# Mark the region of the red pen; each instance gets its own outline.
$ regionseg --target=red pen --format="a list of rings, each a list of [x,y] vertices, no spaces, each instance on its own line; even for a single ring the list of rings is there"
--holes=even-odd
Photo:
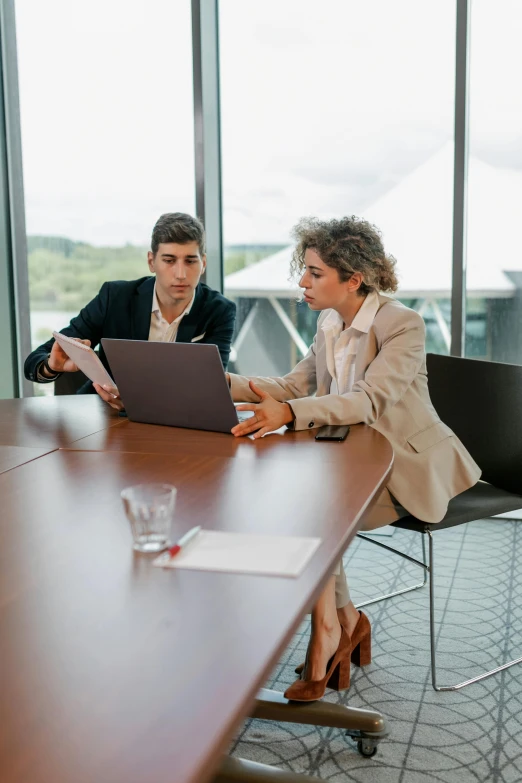
[[[189,530],[186,534],[185,534],[172,546],[166,551],[162,558],[165,560],[169,560],[185,548],[197,535],[201,530],[201,526],[197,526]]]

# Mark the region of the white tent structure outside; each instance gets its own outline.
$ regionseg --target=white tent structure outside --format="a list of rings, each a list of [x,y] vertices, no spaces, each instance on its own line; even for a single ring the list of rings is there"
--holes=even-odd
[[[444,147],[364,211],[363,216],[382,230],[385,249],[396,257],[400,284],[397,298],[419,300],[418,310],[421,315],[431,308],[449,351],[450,332],[439,305],[440,300],[451,298],[452,252],[453,143],[447,143]],[[516,287],[507,274],[511,270],[522,270],[522,251],[515,238],[522,210],[522,172],[496,168],[470,157],[468,182],[469,204],[467,251],[467,294],[474,298],[512,297]],[[297,283],[289,281],[292,246],[278,252],[225,278],[225,292],[227,296],[268,299],[302,356],[309,350],[278,299],[293,299],[300,292]],[[234,345],[237,351],[256,317],[254,308],[243,324]]]

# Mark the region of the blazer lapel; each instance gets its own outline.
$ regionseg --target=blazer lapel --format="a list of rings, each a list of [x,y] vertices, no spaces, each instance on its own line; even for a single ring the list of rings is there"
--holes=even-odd
[[[360,336],[356,355],[354,373],[354,382],[361,380],[364,376],[367,367],[369,363],[375,356],[368,358],[368,352],[370,341],[371,328],[368,333],[362,333]]]
[[[131,339],[147,341],[149,334],[151,321],[152,301],[155,282],[155,277],[150,277],[143,282],[137,290],[132,304],[131,321]]]
[[[373,326],[371,326],[367,332],[361,334],[356,356],[354,372],[354,383],[362,379],[370,362],[374,359],[378,352],[376,342]],[[378,294],[379,306],[379,311],[383,305],[391,300],[387,297]]]
[[[332,376],[328,370],[327,361],[327,356],[325,338],[324,332],[321,329],[321,333],[318,332],[318,337],[316,349],[316,372],[317,396],[323,396],[329,394],[332,381]]]

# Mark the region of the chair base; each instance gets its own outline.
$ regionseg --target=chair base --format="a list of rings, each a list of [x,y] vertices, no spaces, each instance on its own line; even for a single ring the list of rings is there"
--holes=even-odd
[[[522,662],[522,656],[486,672],[453,685],[438,685],[437,680],[436,657],[436,633],[434,611],[435,596],[434,591],[434,545],[432,531],[427,528],[423,529],[419,527],[413,532],[419,532],[422,536],[423,557],[422,562],[390,546],[359,533],[358,537],[370,542],[400,556],[405,559],[422,568],[424,572],[424,582],[357,604],[357,608],[361,608],[389,598],[419,589],[429,582],[429,605],[430,639],[431,677],[433,689],[438,692],[456,691],[491,676],[512,666]],[[429,553],[428,562],[426,562],[426,552],[424,535],[428,535],[429,547]]]
[[[345,733],[356,741],[359,753],[367,758],[376,754],[378,744],[388,733],[384,717],[376,711],[349,707],[321,701],[297,703],[288,701],[281,692],[262,689],[259,693],[249,717],[257,719],[329,727],[343,729]],[[295,773],[241,759],[226,757],[220,769],[211,783],[320,783],[318,778]]]
[[[514,665],[522,662],[522,657],[513,660],[491,670],[452,686],[439,686],[433,685],[434,689],[439,692],[452,691],[458,690],[466,686],[480,681],[499,672],[509,668]]]
[[[226,757],[223,762],[217,775],[213,778],[212,783],[322,783],[318,778],[283,770],[278,768],[241,759],[229,757]]]
[[[404,558],[417,565],[423,569],[423,581],[417,584],[389,593],[362,602],[357,604],[355,608],[360,609],[390,598],[417,590],[425,586],[428,580],[428,567],[426,563],[426,553],[424,536],[422,539],[423,559],[420,561],[392,547],[362,533],[358,533],[357,537],[370,542],[395,554],[399,554]]]
[[[257,719],[329,727],[343,729],[347,734],[352,735],[357,739],[364,737],[378,742],[388,734],[385,720],[379,712],[320,701],[299,703],[288,701],[281,692],[262,689],[258,694],[255,704],[250,716]]]

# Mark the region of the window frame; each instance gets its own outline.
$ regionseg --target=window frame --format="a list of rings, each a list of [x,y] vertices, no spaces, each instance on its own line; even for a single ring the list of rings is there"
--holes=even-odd
[[[23,377],[23,361],[30,351],[30,315],[23,179],[15,14],[15,0],[5,0],[0,5],[0,257],[0,353],[4,374],[0,396],[32,396],[32,386]],[[206,226],[208,263],[205,279],[211,287],[222,292],[224,288],[224,266],[219,57],[219,0],[191,0],[192,21],[194,115],[194,163],[196,198],[196,212]],[[466,230],[467,200],[470,10],[471,0],[456,0],[455,133],[452,279],[451,306],[451,355],[463,356],[465,344],[464,335],[466,319]]]

